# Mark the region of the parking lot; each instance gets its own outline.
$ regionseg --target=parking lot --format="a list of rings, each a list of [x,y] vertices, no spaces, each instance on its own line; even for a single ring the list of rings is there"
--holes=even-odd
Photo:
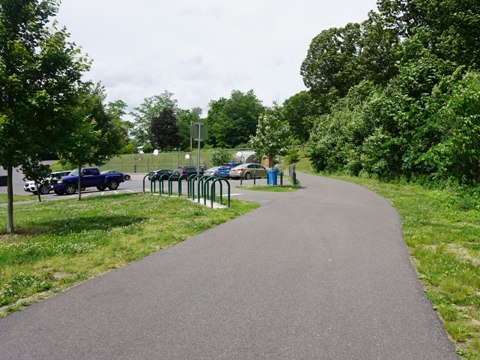
[[[106,195],[112,193],[139,192],[143,191],[143,179],[146,174],[131,174],[131,180],[122,182],[117,190],[112,191],[108,190],[103,191],[99,191],[94,187],[82,191],[82,196],[99,195]],[[15,195],[31,195],[32,200],[36,200],[38,196],[24,190],[24,174],[20,171],[15,170],[13,174],[13,191]],[[42,195],[42,199],[49,199],[68,198],[68,196],[58,196],[52,191],[47,195]],[[230,179],[232,189],[240,184],[240,180]],[[253,185],[253,180],[244,180],[242,184],[248,186]],[[7,187],[0,187],[0,194],[7,194]],[[266,179],[257,179],[257,184],[266,184]],[[147,178],[146,180],[146,187],[147,191],[150,191],[150,184]],[[186,187],[186,182],[184,181],[182,185],[185,192]],[[173,190],[176,191],[177,188],[176,181]],[[79,196],[77,194],[72,196]]]

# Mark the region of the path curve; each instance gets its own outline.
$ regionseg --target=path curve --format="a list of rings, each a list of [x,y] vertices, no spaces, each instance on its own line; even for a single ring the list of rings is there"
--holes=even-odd
[[[438,318],[427,299],[411,265],[402,237],[399,216],[386,200],[366,189],[347,182],[299,174],[304,189],[291,193],[269,193],[245,192],[238,198],[258,200],[263,206],[246,215],[207,231],[184,242],[87,282],[0,320],[0,359],[275,359],[339,359],[440,360],[457,358]]]

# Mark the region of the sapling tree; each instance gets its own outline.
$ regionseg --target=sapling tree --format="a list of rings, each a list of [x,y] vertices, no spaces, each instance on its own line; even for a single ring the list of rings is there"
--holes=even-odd
[[[88,70],[89,64],[88,60],[81,56],[80,51],[76,45],[68,41],[68,34],[65,28],[60,29],[51,21],[58,11],[59,2],[55,0],[0,0],[0,140],[0,163],[7,171],[8,176],[7,191],[8,195],[7,210],[7,233],[14,232],[12,174],[15,167],[31,166],[39,163],[43,153],[56,151],[65,133],[70,133],[75,125],[75,121],[65,109],[75,102],[83,73]]]
[[[268,156],[269,161],[269,167],[273,167],[275,158],[280,155],[284,155],[290,142],[291,134],[290,128],[288,123],[283,117],[281,108],[274,104],[274,106],[266,109],[259,119],[255,136],[251,137],[250,141],[257,155],[261,158],[262,155]]]

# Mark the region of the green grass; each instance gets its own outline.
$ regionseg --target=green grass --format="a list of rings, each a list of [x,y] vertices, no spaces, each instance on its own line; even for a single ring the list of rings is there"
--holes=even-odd
[[[183,199],[154,196],[150,194],[124,194],[118,195],[86,198],[80,202],[71,200],[27,204],[15,206],[15,223],[17,231],[14,235],[0,232],[0,317],[106,271],[117,268],[159,250],[177,243],[217,225],[254,209],[259,205],[233,200],[229,209],[213,210]],[[6,224],[6,208],[0,208],[0,224]]]
[[[412,263],[424,287],[427,296],[442,320],[445,328],[459,355],[466,359],[480,359],[480,211],[456,205],[452,200],[453,194],[445,190],[432,190],[413,184],[384,183],[376,180],[356,177],[326,175],[356,183],[372,190],[389,200],[401,215],[404,238],[410,254]],[[313,173],[308,160],[304,159],[296,165],[297,170]]]
[[[26,201],[33,200],[37,200],[38,202],[38,198],[30,195],[14,195],[13,200],[15,202]],[[0,204],[6,204],[7,202],[7,194],[0,194]]]

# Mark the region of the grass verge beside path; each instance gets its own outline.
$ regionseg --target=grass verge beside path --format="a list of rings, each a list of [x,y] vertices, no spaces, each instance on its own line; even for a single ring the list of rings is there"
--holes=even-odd
[[[453,204],[451,194],[444,190],[429,190],[417,185],[406,184],[385,183],[371,179],[343,176],[328,176],[356,183],[370,189],[388,199],[402,216],[403,234],[411,257],[411,261],[423,285],[427,295],[443,322],[446,330],[459,355],[466,359],[480,359],[480,210],[465,210]],[[307,160],[302,160],[297,166],[297,170],[313,173]]]
[[[37,200],[38,202],[38,197],[34,197],[31,195],[14,195],[14,199],[13,197],[14,202],[27,201],[33,200]],[[8,199],[7,194],[0,194],[0,204],[6,204]]]
[[[81,202],[70,200],[18,205],[14,208],[17,233],[12,235],[0,231],[0,319],[9,313],[104,272],[121,266],[179,242],[258,207],[256,204],[233,200],[229,209],[213,210],[184,199],[153,196],[149,194],[124,194],[118,195],[85,198]],[[0,208],[0,224],[6,224],[6,208]]]

